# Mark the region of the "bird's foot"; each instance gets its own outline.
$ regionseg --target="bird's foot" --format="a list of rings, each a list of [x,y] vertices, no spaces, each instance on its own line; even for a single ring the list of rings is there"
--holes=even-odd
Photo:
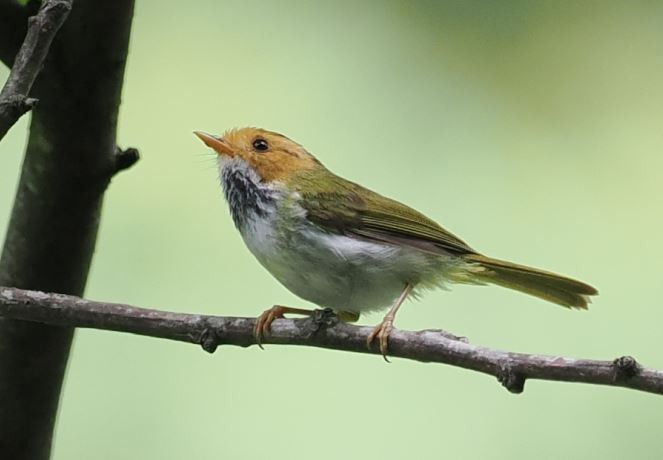
[[[386,362],[390,362],[387,357],[389,341],[389,336],[393,329],[394,316],[388,315],[372,330],[367,339],[367,346],[370,351],[372,343],[377,337],[379,343],[381,355]]]
[[[264,349],[262,343],[264,338],[271,330],[271,326],[274,320],[284,318],[286,313],[294,313],[308,316],[312,315],[314,311],[310,310],[294,308],[285,306],[276,305],[264,311],[256,320],[254,328],[254,335],[257,345],[262,349]]]

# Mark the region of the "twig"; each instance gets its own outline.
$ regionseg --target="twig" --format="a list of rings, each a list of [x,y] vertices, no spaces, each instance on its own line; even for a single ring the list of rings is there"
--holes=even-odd
[[[35,80],[41,69],[53,39],[71,10],[71,0],[45,0],[36,15],[28,19],[27,35],[14,61],[11,72],[4,86],[0,92],[0,140],[21,116],[35,106],[37,100],[27,97]]]
[[[428,330],[416,332],[393,330],[390,340],[390,356],[426,362],[443,363],[495,376],[512,393],[522,393],[526,379],[535,379],[587,383],[629,388],[663,395],[663,371],[641,367],[632,357],[623,357],[610,361],[602,361],[509,352],[473,345],[442,331]],[[91,301],[71,296],[0,287],[0,316],[55,325],[110,330],[200,344],[207,352],[214,352],[219,345],[233,345],[247,347],[256,344],[253,334],[254,318],[207,316],[167,312],[119,304]],[[310,346],[363,353],[380,353],[366,348],[366,339],[373,328],[352,325],[339,321],[329,310],[319,310],[312,318],[292,320],[284,319],[274,321],[271,334],[264,338],[263,343]]]

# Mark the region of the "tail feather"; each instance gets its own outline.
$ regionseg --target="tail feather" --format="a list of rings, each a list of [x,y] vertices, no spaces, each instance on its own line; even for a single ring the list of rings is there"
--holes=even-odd
[[[590,302],[590,297],[599,294],[595,288],[585,283],[553,273],[476,254],[467,256],[468,261],[478,264],[484,270],[478,270],[471,275],[479,282],[485,282],[520,291],[563,306],[569,308],[587,309]]]

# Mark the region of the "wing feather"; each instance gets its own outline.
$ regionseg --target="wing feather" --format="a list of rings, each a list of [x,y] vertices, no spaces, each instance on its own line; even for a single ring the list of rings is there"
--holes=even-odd
[[[477,253],[459,238],[419,212],[401,203],[378,194],[359,185],[336,176],[329,177],[330,172],[326,170],[322,190],[320,190],[321,179],[312,176],[299,177],[301,199],[299,203],[305,210],[309,220],[327,231],[377,241],[408,245],[425,251],[453,253],[458,255]]]

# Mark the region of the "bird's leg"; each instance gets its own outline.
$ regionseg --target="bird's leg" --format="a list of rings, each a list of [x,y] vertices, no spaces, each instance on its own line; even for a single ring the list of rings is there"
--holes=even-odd
[[[380,351],[385,361],[390,362],[387,358],[389,336],[393,328],[393,324],[396,313],[409,294],[412,292],[414,286],[408,282],[403,291],[387,314],[385,316],[381,323],[376,326],[368,337],[367,340],[367,346],[370,351],[371,345],[375,338],[379,338]]]
[[[262,340],[265,335],[270,332],[272,323],[275,319],[284,318],[284,314],[291,313],[309,316],[313,315],[313,310],[302,309],[277,305],[274,306],[264,311],[257,319],[254,328],[254,336],[259,347],[263,350]]]

